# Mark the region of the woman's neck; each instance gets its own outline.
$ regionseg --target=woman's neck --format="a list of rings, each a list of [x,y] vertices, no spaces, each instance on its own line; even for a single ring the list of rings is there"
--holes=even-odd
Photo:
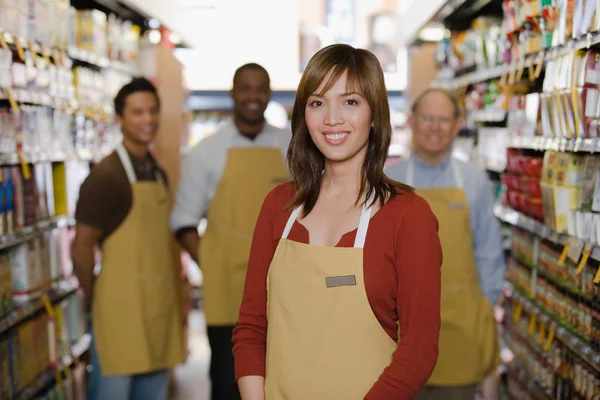
[[[334,162],[326,161],[324,174],[321,187],[321,190],[334,193],[338,193],[346,195],[352,193],[355,199],[358,194],[361,185],[362,175],[361,169],[362,165],[361,159],[357,157],[356,160],[349,160],[342,162]]]

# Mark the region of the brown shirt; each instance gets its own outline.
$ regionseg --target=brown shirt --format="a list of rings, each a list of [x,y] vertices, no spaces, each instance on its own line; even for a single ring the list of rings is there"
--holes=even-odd
[[[116,151],[109,155],[91,169],[90,173],[81,186],[75,214],[77,223],[85,224],[101,230],[100,244],[118,228],[128,215],[132,207],[132,196],[131,185],[128,179],[124,168]],[[155,181],[158,173],[166,184],[166,175],[149,154],[144,160],[136,159],[130,152],[129,155],[138,181]]]

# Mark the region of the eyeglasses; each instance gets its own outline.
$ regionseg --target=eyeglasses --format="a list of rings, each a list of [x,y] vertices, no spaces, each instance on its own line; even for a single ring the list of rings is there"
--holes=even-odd
[[[452,130],[454,122],[454,118],[450,117],[437,117],[430,115],[417,114],[416,119],[419,125],[423,127],[431,127],[437,119],[439,126],[442,130]]]

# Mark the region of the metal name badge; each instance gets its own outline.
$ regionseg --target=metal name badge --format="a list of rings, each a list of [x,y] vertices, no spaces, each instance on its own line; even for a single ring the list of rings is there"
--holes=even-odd
[[[465,207],[465,205],[461,202],[451,202],[447,204],[447,206],[449,210],[464,209]]]
[[[328,288],[332,287],[349,286],[355,286],[356,284],[356,280],[355,275],[349,275],[347,276],[326,277],[325,279],[326,285]]]

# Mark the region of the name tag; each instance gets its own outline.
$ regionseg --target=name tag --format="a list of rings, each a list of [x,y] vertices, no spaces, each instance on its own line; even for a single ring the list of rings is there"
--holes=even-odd
[[[355,275],[347,275],[349,276],[345,276],[327,277],[325,278],[326,286],[329,287],[352,286],[356,286],[356,280]]]
[[[465,207],[464,203],[460,202],[451,202],[447,204],[447,206],[449,210],[464,209]]]

